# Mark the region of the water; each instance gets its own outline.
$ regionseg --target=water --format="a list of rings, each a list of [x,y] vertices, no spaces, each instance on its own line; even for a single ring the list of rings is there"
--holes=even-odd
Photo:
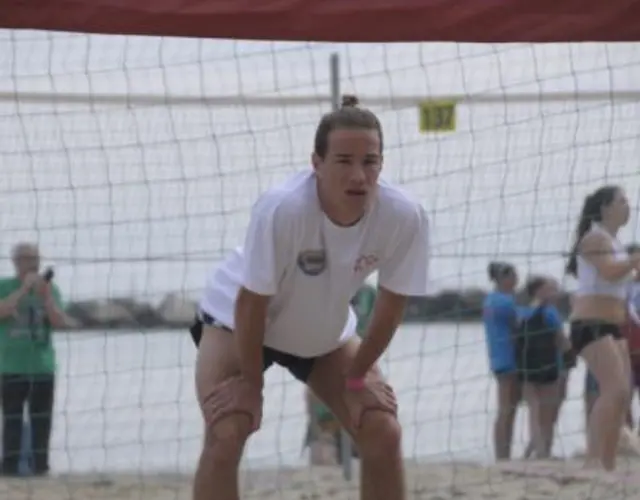
[[[171,105],[171,96],[240,95],[285,96],[329,93],[329,53],[340,53],[343,91],[389,98],[389,104],[376,107],[385,129],[386,164],[383,176],[404,186],[422,200],[432,219],[434,255],[432,289],[486,286],[486,262],[494,256],[512,260],[522,272],[549,272],[559,277],[583,195],[606,180],[624,184],[635,206],[640,188],[639,102],[616,101],[616,91],[635,89],[640,78],[640,44],[370,44],[270,43],[0,31],[0,91],[74,92],[88,96],[86,104],[24,103],[9,97],[0,101],[0,158],[4,181],[0,187],[1,255],[18,239],[37,238],[49,263],[56,266],[58,280],[67,298],[131,296],[157,301],[166,292],[181,291],[193,294],[203,287],[205,271],[229,249],[242,241],[250,206],[258,193],[293,172],[308,168],[313,132],[324,107],[317,105],[263,109],[239,105],[224,107]],[[456,133],[423,135],[418,132],[416,109],[396,106],[392,98],[409,94],[430,97],[454,93],[507,95],[523,92],[533,94],[532,102],[459,105]],[[93,104],[90,95],[103,92],[122,96],[149,92],[168,96],[168,105],[153,107]],[[544,102],[545,94],[556,92],[602,92],[597,101]],[[622,239],[631,240],[639,227],[636,209]],[[9,272],[9,262],[3,262],[0,271]]]
[[[148,333],[87,333],[59,334],[56,338],[59,366],[52,448],[52,465],[57,472],[113,471],[193,471],[203,435],[202,422],[194,395],[193,372],[195,350],[186,332],[169,331]],[[404,431],[404,451],[406,456],[434,460],[466,459],[491,460],[491,427],[495,412],[495,386],[488,373],[482,329],[477,325],[434,324],[427,326],[402,326],[381,365],[398,393],[401,421]],[[245,459],[246,467],[293,465],[306,463],[307,456],[300,453],[306,424],[302,385],[281,369],[274,367],[267,372],[263,428],[250,440]],[[568,401],[562,410],[555,453],[570,455],[583,447],[582,385],[584,371],[582,365],[572,374]],[[515,441],[516,453],[521,453],[527,440],[525,410],[519,415]]]

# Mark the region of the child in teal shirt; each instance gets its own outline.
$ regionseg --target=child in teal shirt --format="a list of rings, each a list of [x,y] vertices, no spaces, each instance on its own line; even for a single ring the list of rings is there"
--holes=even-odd
[[[341,462],[342,452],[341,446],[342,442],[340,435],[341,427],[338,421],[328,408],[309,393],[308,396],[308,403],[310,407],[310,420],[305,441],[305,446],[309,446],[319,437],[318,434],[323,433],[331,434],[335,443],[336,457],[339,464]],[[366,330],[372,314],[376,296],[375,288],[365,285],[357,293],[352,303],[356,312],[357,320],[357,332],[359,336],[362,336]],[[353,455],[356,456],[354,449]]]

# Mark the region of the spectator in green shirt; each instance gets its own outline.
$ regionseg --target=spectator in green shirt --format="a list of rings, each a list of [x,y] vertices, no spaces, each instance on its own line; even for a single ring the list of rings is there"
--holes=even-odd
[[[46,475],[49,470],[49,443],[51,431],[55,381],[55,354],[51,336],[53,329],[63,327],[67,324],[59,290],[50,280],[40,275],[40,259],[38,247],[32,244],[23,243],[15,246],[11,255],[16,273],[14,277],[0,279],[0,381],[3,412],[2,425],[2,461],[0,471],[3,475],[13,476],[18,475],[23,426],[24,405],[28,408],[32,447],[32,472],[37,475]]]
[[[341,428],[339,422],[329,410],[311,392],[307,390],[307,409],[309,416],[309,422],[305,442],[311,449],[311,461],[313,465],[326,465],[340,463],[342,458],[341,447]],[[376,296],[375,288],[365,284],[356,294],[352,302],[357,318],[357,328],[358,335],[362,336],[366,330],[372,314]],[[325,453],[327,448],[332,449],[330,454]],[[319,443],[317,450],[314,443]],[[355,448],[353,452],[355,457]]]

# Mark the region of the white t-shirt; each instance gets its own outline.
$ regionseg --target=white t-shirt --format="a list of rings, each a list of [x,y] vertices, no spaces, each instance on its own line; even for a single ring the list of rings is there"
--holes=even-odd
[[[279,351],[307,358],[323,355],[336,349],[355,334],[356,318],[349,302],[368,276],[375,271],[379,271],[379,285],[397,294],[418,296],[426,294],[429,240],[427,218],[422,207],[401,190],[381,181],[378,190],[365,216],[352,227],[340,227],[333,224],[321,210],[317,195],[315,174],[305,172],[262,194],[254,205],[244,246],[235,250],[210,274],[200,305],[201,310],[233,329],[235,302],[240,286],[260,295],[271,296],[268,308],[264,344]]]

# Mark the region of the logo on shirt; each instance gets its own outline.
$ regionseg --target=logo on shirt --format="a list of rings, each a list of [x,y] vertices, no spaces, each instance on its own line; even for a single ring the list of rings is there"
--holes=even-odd
[[[378,256],[371,254],[367,255],[362,255],[357,258],[354,264],[353,272],[358,273],[372,270],[378,262]]]
[[[327,259],[325,250],[307,250],[299,253],[297,260],[298,266],[303,273],[309,276],[316,276],[320,274],[325,270]]]
[[[35,296],[31,295],[20,300],[10,328],[9,336],[12,337],[28,338],[33,341],[42,340],[46,340],[47,333],[46,328],[46,316],[42,300]]]

